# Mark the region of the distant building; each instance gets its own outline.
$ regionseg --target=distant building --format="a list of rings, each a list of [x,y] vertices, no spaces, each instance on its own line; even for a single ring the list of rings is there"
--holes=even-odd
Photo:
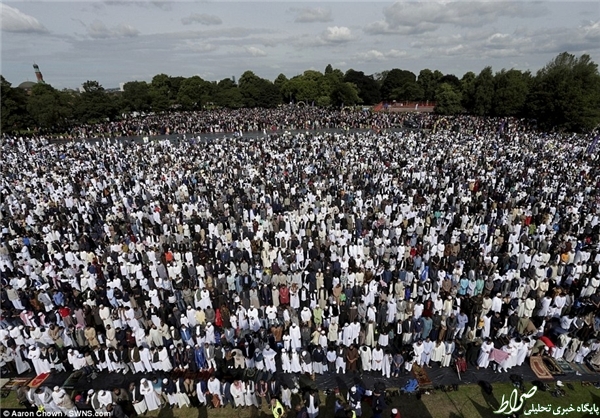
[[[22,89],[28,92],[31,91],[31,90],[37,83],[30,81],[25,81],[18,85],[18,88]]]
[[[38,83],[45,84],[42,73],[41,72],[38,65],[35,63],[34,62],[33,66],[36,77]]]
[[[31,94],[32,87],[39,83],[40,84],[45,84],[42,73],[41,72],[38,65],[34,63],[33,66],[37,82],[27,81],[23,82],[17,86],[19,87],[17,88],[24,89],[27,94]]]
[[[20,89],[24,90],[26,94],[28,96],[32,94],[32,91],[33,87],[38,83],[30,81],[26,81],[24,82],[23,82],[17,86]]]

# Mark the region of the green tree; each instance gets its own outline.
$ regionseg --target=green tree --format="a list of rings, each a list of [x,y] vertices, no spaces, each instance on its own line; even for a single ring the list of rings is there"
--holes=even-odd
[[[541,126],[548,129],[553,127],[573,131],[584,131],[594,129],[600,122],[600,75],[598,71],[598,65],[594,63],[589,55],[585,54],[578,58],[565,52],[560,54],[537,73],[531,87],[528,102],[531,116],[536,118]]]
[[[439,70],[432,71],[429,69],[424,69],[420,71],[417,81],[423,91],[423,100],[430,101],[436,100],[435,95],[439,85],[439,80],[444,76]]]
[[[169,86],[170,84],[169,93],[169,100],[172,102],[176,102],[178,97],[181,86],[185,80],[188,80],[184,77],[180,76],[175,76],[177,77],[169,77]]]
[[[416,81],[416,75],[410,71],[398,69],[392,69],[386,76],[383,81],[381,88],[381,95],[384,100],[389,100],[394,98],[392,92],[396,89],[404,87],[406,84],[415,83]]]
[[[82,84],[83,91],[79,96],[75,108],[75,116],[78,121],[82,123],[96,123],[108,119],[112,119],[117,116],[119,108],[117,102],[105,92],[104,88],[96,81],[88,81]]]
[[[475,99],[475,82],[476,76],[474,72],[470,71],[463,75],[460,81],[460,88],[462,96],[462,105],[465,110],[470,113],[473,112],[474,105]]]
[[[361,102],[367,105],[371,105],[379,103],[381,100],[381,96],[377,82],[373,76],[367,76],[361,71],[356,71],[352,69],[349,69],[344,76],[343,81],[351,83],[356,86]]]
[[[416,82],[409,82],[393,90],[391,94],[391,98],[398,101],[415,101],[422,100],[424,96],[423,90],[419,84],[415,81]]]
[[[461,85],[460,81],[456,75],[452,74],[447,74],[442,76],[439,80],[439,84],[446,83],[447,83],[453,86],[454,87],[452,88],[459,89]]]
[[[170,77],[165,74],[158,74],[153,77],[150,86],[150,94],[152,106],[152,111],[159,112],[167,111],[170,107],[172,103],[170,98],[173,94]]]
[[[475,78],[474,85],[475,89],[474,94],[473,113],[482,116],[491,114],[494,95],[494,77],[492,72],[492,68],[488,66],[481,71],[479,75]]]
[[[273,83],[276,87],[280,97],[279,101],[282,103],[286,103],[289,102],[289,97],[285,97],[283,94],[283,86],[288,80],[288,78],[282,73],[278,75],[278,76],[274,81]]]
[[[321,96],[328,97],[330,92],[324,92],[320,89],[320,85],[322,74],[316,71],[306,71],[304,74],[296,76],[287,81],[282,87],[283,97],[291,97],[292,100],[296,102],[303,102],[310,105],[314,101],[316,102]]]
[[[49,84],[37,84],[33,86],[27,105],[27,110],[36,125],[42,128],[51,129],[59,129],[66,126],[71,122],[73,115],[73,108],[70,97],[67,93],[61,92],[55,89]]]
[[[134,81],[125,83],[123,87],[123,92],[121,96],[121,103],[123,111],[132,111],[145,112],[150,110],[152,99],[150,93],[150,87],[148,83],[144,81]]]
[[[261,107],[268,108],[277,106],[280,102],[280,96],[279,89],[272,83],[268,80],[259,77],[251,71],[247,71],[239,78],[239,90],[245,107]]]
[[[178,89],[177,102],[185,110],[194,110],[201,109],[205,103],[209,101],[209,95],[211,88],[210,83],[197,76],[193,76],[182,81]]]
[[[0,112],[1,122],[1,132],[9,132],[23,128],[26,126],[29,120],[29,116],[27,112],[27,97],[25,91],[19,88],[13,88],[9,82],[4,77],[0,75],[0,102],[1,108]]]
[[[330,100],[332,105],[337,107],[350,106],[360,103],[360,99],[357,88],[351,83],[343,82],[339,82],[333,89],[330,94]]]
[[[222,107],[230,108],[234,109],[243,107],[243,99],[241,94],[236,83],[230,78],[226,78],[218,82],[214,89],[213,96],[213,100],[217,106]]]
[[[518,116],[523,114],[529,90],[531,76],[529,72],[523,73],[521,71],[512,69],[507,71],[503,69],[495,75],[494,80],[495,88],[494,86],[493,113],[496,116]]]
[[[446,83],[442,83],[438,88],[435,94],[436,100],[435,113],[443,115],[452,115],[461,113],[463,109],[461,105],[461,95],[459,91],[450,84]]]

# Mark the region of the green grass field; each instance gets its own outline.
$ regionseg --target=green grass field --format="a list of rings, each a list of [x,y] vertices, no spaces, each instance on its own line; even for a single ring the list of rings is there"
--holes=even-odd
[[[500,407],[503,394],[507,402],[513,390],[512,384],[496,384],[492,395],[485,395],[479,386],[473,385],[463,385],[455,392],[432,391],[428,394],[423,394],[419,401],[415,395],[402,395],[390,397],[388,409],[382,417],[387,418],[392,408],[398,408],[403,418],[454,418],[501,417],[506,415],[493,413]],[[565,387],[566,396],[554,399],[549,392],[537,391],[531,398],[525,401],[525,405],[520,416],[524,416],[530,410],[532,405],[551,406],[554,411],[559,407],[564,408],[573,407],[573,411],[560,415],[572,418],[579,418],[600,416],[600,391],[592,386],[583,387],[580,382],[573,382],[574,391]],[[172,418],[266,418],[271,415],[270,411],[264,404],[261,409],[251,408],[233,409],[229,407],[219,409],[193,408],[172,409],[166,408],[152,414],[148,413],[147,417]],[[321,417],[332,418],[335,400],[334,395],[327,396],[322,395]],[[15,396],[12,392],[7,398],[0,399],[0,408],[11,408],[19,407]],[[577,412],[577,407],[587,403],[590,407],[595,405],[599,415]],[[546,412],[528,414],[528,416],[546,417],[557,416],[552,413]],[[372,418],[372,412],[366,404],[363,408],[363,418]],[[296,417],[294,411],[290,411],[288,418]],[[530,391],[531,385],[526,385],[526,390]],[[295,398],[293,402],[299,402],[299,398]]]

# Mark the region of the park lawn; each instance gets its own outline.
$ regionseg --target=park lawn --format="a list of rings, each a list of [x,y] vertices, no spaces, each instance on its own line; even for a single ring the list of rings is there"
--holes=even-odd
[[[423,394],[419,401],[415,395],[398,395],[388,398],[388,409],[382,417],[388,418],[390,408],[398,408],[403,418],[457,418],[500,417],[505,415],[496,415],[492,412],[499,408],[503,394],[508,401],[514,387],[510,384],[494,384],[493,395],[485,395],[478,385],[460,385],[458,391],[454,392],[432,391],[428,394]],[[600,409],[600,390],[591,386],[583,387],[580,382],[572,382],[575,390],[570,390],[565,385],[566,396],[554,399],[549,392],[537,391],[532,398],[525,401],[525,411],[533,405],[539,404],[545,406],[552,405],[553,410],[559,406],[565,408],[572,406],[575,411],[561,416],[567,416],[571,418],[581,418],[593,416],[589,414],[576,412],[577,406],[587,403]],[[263,404],[262,408],[233,409],[229,407],[219,409],[193,408],[172,409],[166,408],[147,414],[146,417],[170,418],[267,418],[271,416],[270,410]],[[322,395],[322,401],[321,418],[333,418],[333,407],[335,400],[333,395]],[[8,397],[0,400],[0,408],[13,408],[19,406],[15,394],[11,393]],[[369,407],[364,405],[362,418],[372,418],[372,413]],[[551,413],[540,413],[529,415],[535,417],[546,417],[555,416]],[[288,418],[296,417],[294,411],[290,411]],[[526,384],[526,391],[531,390],[531,384]],[[299,401],[299,397],[294,397],[293,405]],[[554,389],[554,383],[550,385]]]

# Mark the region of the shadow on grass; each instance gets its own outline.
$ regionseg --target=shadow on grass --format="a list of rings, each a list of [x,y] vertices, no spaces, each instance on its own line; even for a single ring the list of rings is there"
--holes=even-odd
[[[478,415],[482,417],[493,416],[493,411],[499,410],[500,404],[496,398],[493,393],[489,393],[481,386],[481,395],[485,402],[485,405],[480,404],[470,397],[468,397],[476,411],[478,412]]]
[[[600,407],[600,396],[590,390],[590,393],[592,400],[591,404]],[[597,417],[597,415],[590,413],[589,413],[585,415],[584,414],[582,418],[586,418]]]
[[[487,406],[493,410],[498,410],[500,406],[499,402],[494,395],[492,391],[491,395],[481,388],[481,394],[487,405]]]
[[[160,411],[158,415],[158,418],[174,418],[174,410],[169,407],[170,406],[164,406]]]
[[[208,418],[208,408],[204,405],[198,407],[198,418]]]

